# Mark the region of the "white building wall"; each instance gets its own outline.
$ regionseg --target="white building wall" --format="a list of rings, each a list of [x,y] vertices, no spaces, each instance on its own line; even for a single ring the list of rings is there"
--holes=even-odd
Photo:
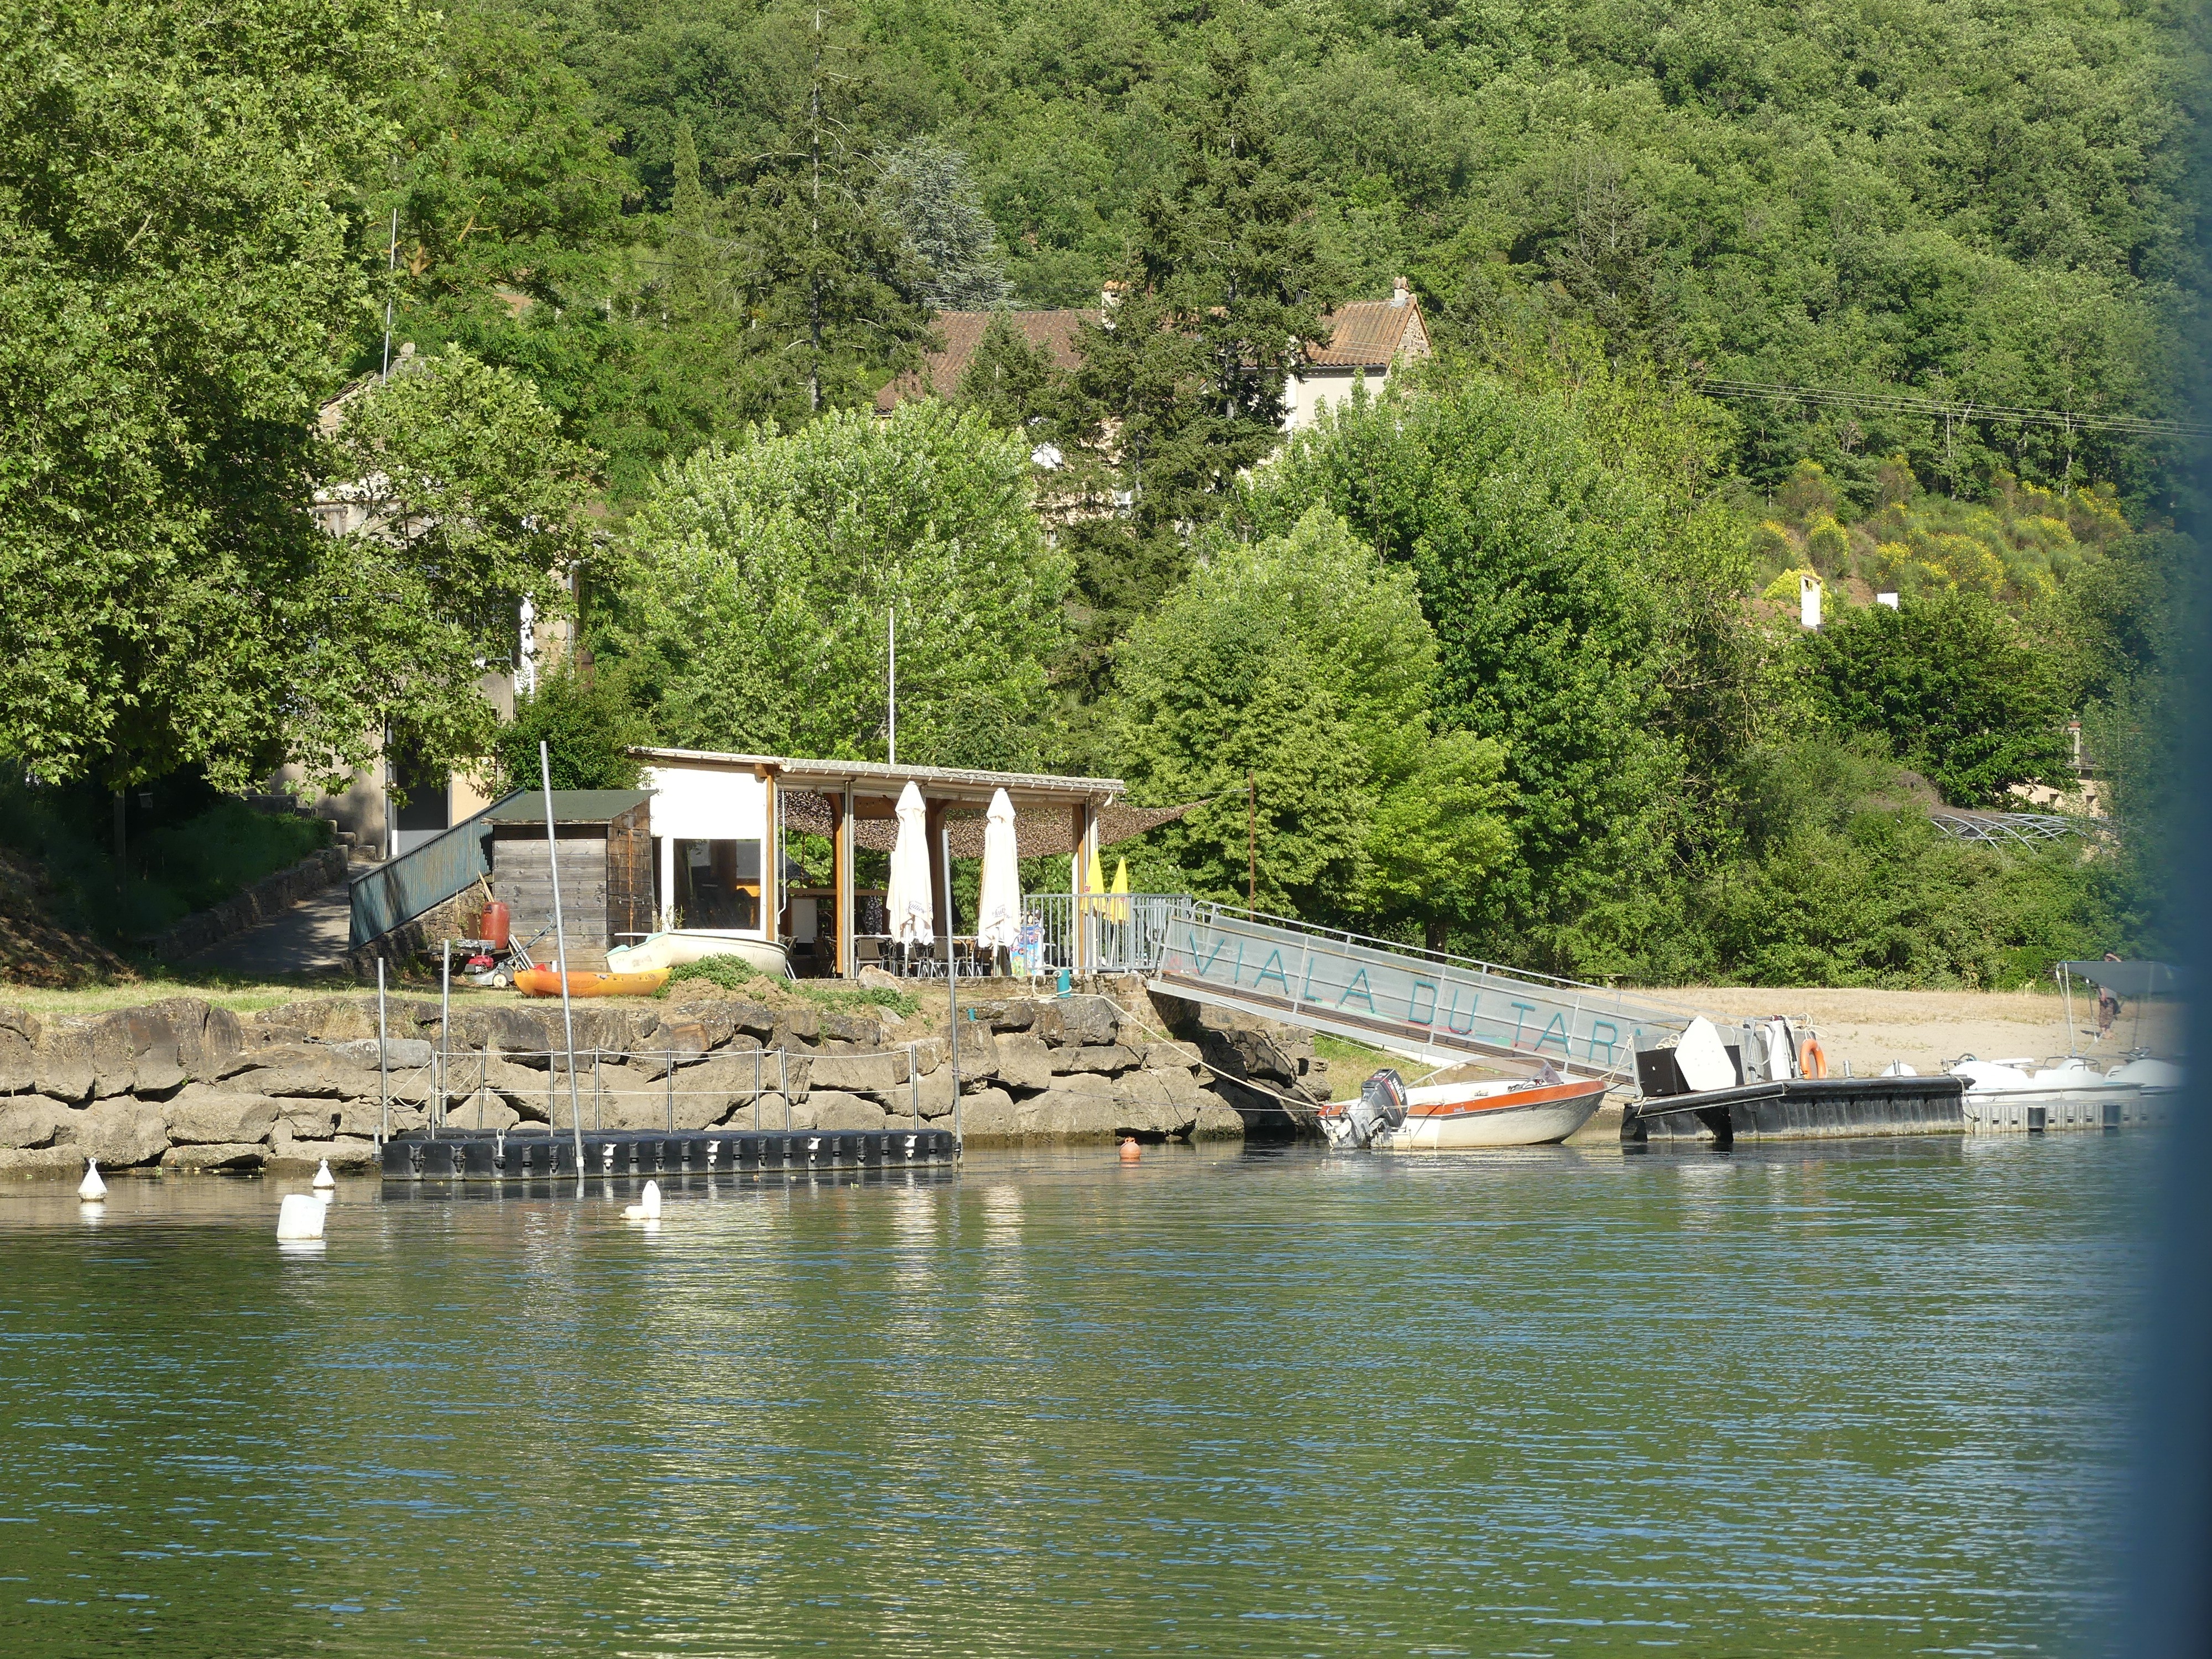
[[[770,856],[767,785],[749,771],[665,766],[645,768],[641,787],[653,793],[648,810],[650,833],[658,839],[659,889],[665,908],[676,890],[674,843],[678,840],[759,840],[762,843],[764,873]]]

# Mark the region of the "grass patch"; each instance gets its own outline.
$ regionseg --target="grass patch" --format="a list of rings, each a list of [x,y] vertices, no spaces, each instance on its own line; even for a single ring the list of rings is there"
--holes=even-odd
[[[732,993],[783,992],[823,1007],[836,1009],[871,1006],[887,1008],[904,1018],[916,1012],[919,1000],[910,993],[885,987],[849,987],[803,979],[786,980],[766,975],[734,955],[717,955],[672,968],[668,981],[656,995],[665,1000],[686,981],[702,981]]]

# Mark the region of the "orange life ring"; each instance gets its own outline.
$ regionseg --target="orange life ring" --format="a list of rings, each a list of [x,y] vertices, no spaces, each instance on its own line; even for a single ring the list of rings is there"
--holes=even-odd
[[[1801,1047],[1798,1058],[1801,1075],[1813,1079],[1825,1079],[1829,1076],[1824,1050],[1816,1037],[1808,1036]]]

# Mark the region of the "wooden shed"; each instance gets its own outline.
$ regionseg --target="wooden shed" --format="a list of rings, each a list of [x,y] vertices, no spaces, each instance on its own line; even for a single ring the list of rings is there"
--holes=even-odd
[[[568,968],[578,972],[604,969],[610,947],[635,941],[653,929],[655,868],[649,818],[649,793],[634,790],[555,791],[552,804]],[[488,810],[482,821],[489,825],[489,884],[493,895],[510,907],[514,934],[541,963],[554,960],[552,888],[547,849],[545,797],[541,791],[514,794]]]

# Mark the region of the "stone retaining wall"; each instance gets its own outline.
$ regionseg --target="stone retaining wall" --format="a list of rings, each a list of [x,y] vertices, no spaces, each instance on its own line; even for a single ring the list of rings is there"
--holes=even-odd
[[[155,960],[172,961],[187,957],[265,922],[309,896],[346,877],[349,849],[336,846],[321,850],[214,907],[192,914],[155,938],[149,948]]]
[[[462,1005],[443,1032],[435,1000],[390,998],[380,1073],[374,997],[295,1003],[242,1017],[190,997],[100,1015],[51,1018],[0,1006],[0,1171],[76,1176],[88,1156],[109,1170],[138,1167],[179,1173],[306,1167],[370,1168],[377,1134],[423,1127],[439,1105],[454,1127],[568,1127],[571,1086],[557,1004]],[[1297,1132],[1328,1086],[1308,1035],[1280,1025],[1149,999],[1138,980],[1063,999],[1004,995],[963,1005],[957,1072],[961,1128],[969,1143],[1224,1138]],[[719,998],[663,1006],[576,1006],[574,1092],[586,1128],[771,1127],[869,1129],[915,1114],[949,1127],[957,1090],[947,1022],[865,1009],[842,1011]]]

